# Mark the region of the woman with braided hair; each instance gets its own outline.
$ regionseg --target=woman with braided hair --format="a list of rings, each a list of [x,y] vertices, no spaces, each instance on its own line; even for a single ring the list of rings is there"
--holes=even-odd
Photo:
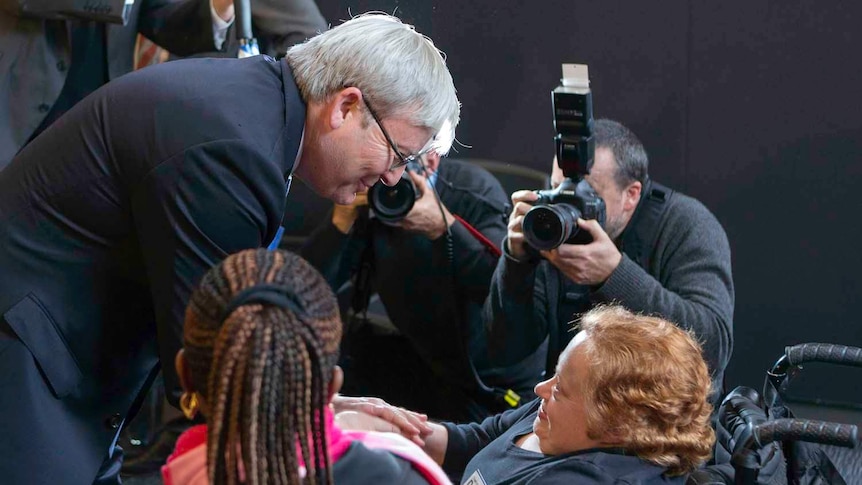
[[[199,484],[260,484],[403,483],[408,484],[449,483],[444,474],[416,445],[396,434],[347,432],[337,427],[329,404],[344,379],[337,363],[342,327],[336,299],[320,274],[297,255],[284,251],[248,250],[232,255],[206,274],[187,305],[182,348],[175,361],[184,391],[180,406],[190,420],[199,410],[206,418],[206,424],[191,428],[178,438],[176,449],[162,470],[166,485]]]

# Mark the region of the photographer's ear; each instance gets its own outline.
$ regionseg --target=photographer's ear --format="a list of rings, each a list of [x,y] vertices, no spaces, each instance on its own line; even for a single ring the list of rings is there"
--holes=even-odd
[[[431,172],[435,172],[438,170],[441,160],[440,156],[436,151],[432,150],[424,156],[424,164],[427,171]]]
[[[642,183],[639,181],[634,181],[628,185],[624,191],[623,210],[626,211],[634,211],[640,200],[642,189]]]

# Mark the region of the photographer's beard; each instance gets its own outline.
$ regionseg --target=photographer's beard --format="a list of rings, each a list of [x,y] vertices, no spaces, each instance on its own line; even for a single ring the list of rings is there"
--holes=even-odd
[[[599,193],[605,202],[606,210],[606,217],[604,229],[611,240],[616,242],[623,232],[631,219],[633,212],[626,210],[626,191],[614,186],[610,191],[605,184]]]
[[[629,217],[627,217],[623,214],[606,214],[605,231],[611,240],[616,241],[625,229],[629,221]]]

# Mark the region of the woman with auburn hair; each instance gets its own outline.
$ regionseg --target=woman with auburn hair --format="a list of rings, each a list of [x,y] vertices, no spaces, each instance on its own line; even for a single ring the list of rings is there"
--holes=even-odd
[[[590,367],[583,389],[589,405],[586,409],[586,431],[592,439],[611,435],[627,452],[667,469],[667,475],[678,476],[692,471],[710,456],[715,437],[709,421],[713,408],[709,402],[711,381],[701,348],[690,333],[663,319],[632,314],[620,307],[603,307],[587,314],[580,320],[579,329],[582,336],[583,359]]]
[[[432,433],[425,438],[424,450],[451,475],[463,474],[463,483],[471,485],[505,484],[608,484],[612,483],[649,484],[684,483],[686,475],[710,457],[715,437],[710,424],[710,376],[699,345],[689,333],[663,319],[638,315],[615,305],[592,309],[581,318],[578,333],[560,355],[555,375],[536,386],[537,400],[478,423],[461,425],[431,423]]]
[[[275,484],[390,483],[424,484],[449,483],[443,472],[415,444],[394,433],[343,432],[333,418],[329,404],[343,381],[341,369],[336,365],[342,328],[336,299],[320,274],[297,255],[284,251],[246,250],[230,256],[206,274],[192,295],[186,312],[183,346],[175,361],[184,391],[180,406],[190,420],[199,410],[206,418],[206,424],[191,428],[178,438],[175,451],[161,471],[166,485],[197,484]]]

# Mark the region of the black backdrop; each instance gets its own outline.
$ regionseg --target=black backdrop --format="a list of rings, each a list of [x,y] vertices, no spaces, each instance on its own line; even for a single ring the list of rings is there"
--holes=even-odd
[[[394,13],[431,37],[446,54],[464,108],[457,138],[472,149],[460,148],[454,156],[489,158],[548,171],[553,150],[549,91],[558,84],[562,61],[589,64],[596,116],[617,119],[634,130],[648,147],[653,178],[702,200],[725,226],[731,243],[736,291],[735,348],[727,383],[761,386],[764,373],[788,344],[814,340],[862,346],[862,326],[855,306],[861,299],[859,277],[862,273],[859,187],[862,182],[862,121],[862,104],[857,90],[862,89],[862,37],[856,25],[862,14],[862,2],[732,0],[697,2],[670,0],[660,2],[543,0],[536,2],[489,0],[318,0],[321,10],[333,25],[360,12],[379,10]],[[799,397],[862,404],[862,370],[810,365],[793,386]]]

